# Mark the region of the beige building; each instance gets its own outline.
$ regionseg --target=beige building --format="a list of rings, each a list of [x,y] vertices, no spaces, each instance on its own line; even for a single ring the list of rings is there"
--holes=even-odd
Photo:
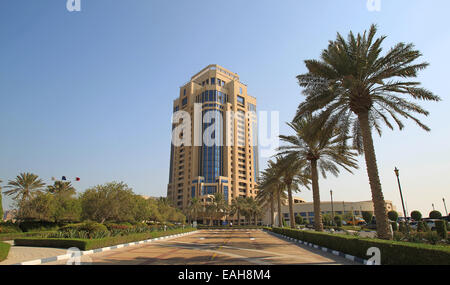
[[[256,99],[247,93],[247,86],[241,82],[238,75],[218,65],[209,65],[192,77],[189,82],[180,87],[180,93],[173,103],[174,118],[172,127],[173,131],[170,160],[170,169],[167,196],[177,208],[184,209],[188,206],[191,198],[197,197],[206,202],[215,192],[221,192],[229,203],[236,197],[253,197],[257,194],[256,185],[256,178],[258,171],[258,152],[256,143],[257,135],[256,106]],[[212,137],[214,144],[204,140],[205,136]],[[184,142],[178,145],[174,143],[174,138]],[[179,136],[175,134],[178,129],[183,130]]]
[[[333,205],[330,201],[321,201],[321,214],[332,214],[332,211],[336,215],[342,215],[345,213],[352,213],[356,216],[362,216],[362,211],[374,212],[373,203],[372,201],[360,201],[356,202],[340,201],[333,201]],[[310,223],[314,221],[314,210],[312,202],[307,202],[299,197],[294,197],[294,202],[293,206],[294,210],[294,216],[300,215],[304,219],[308,220]],[[289,208],[286,200],[283,206],[282,204],[281,210],[283,219],[289,224]],[[270,219],[270,208],[266,210],[263,220],[263,224],[269,225],[271,220]],[[389,211],[393,210],[396,211],[396,207],[392,203],[391,201],[386,200],[386,210]],[[275,207],[274,221],[277,226],[278,224],[278,214]]]

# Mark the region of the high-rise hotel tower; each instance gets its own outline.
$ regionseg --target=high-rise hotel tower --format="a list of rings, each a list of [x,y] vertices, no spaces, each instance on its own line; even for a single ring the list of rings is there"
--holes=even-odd
[[[190,129],[183,130],[179,137],[190,136],[190,143],[174,144],[172,139],[170,162],[169,182],[167,192],[167,196],[177,208],[184,209],[188,206],[191,198],[196,197],[206,203],[217,192],[221,192],[229,204],[235,197],[255,197],[257,193],[258,156],[257,141],[256,99],[247,94],[247,86],[240,82],[238,75],[218,65],[209,65],[193,76],[190,81],[181,87],[179,97],[173,101],[173,112],[181,111],[190,117]],[[189,127],[189,121],[184,117],[180,121],[174,116],[172,130],[177,128],[184,122]],[[214,139],[214,143],[208,142],[204,137],[210,137]],[[211,128],[214,123],[216,128]],[[199,139],[195,140],[196,134]]]

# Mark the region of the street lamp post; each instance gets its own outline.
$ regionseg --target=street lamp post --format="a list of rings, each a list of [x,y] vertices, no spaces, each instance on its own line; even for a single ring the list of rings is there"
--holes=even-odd
[[[406,224],[407,222],[408,224],[407,220],[407,216],[404,203],[402,192],[401,186],[399,178],[399,170],[395,167],[394,171],[397,178],[398,185],[401,198],[402,206],[404,214]]]
[[[432,203],[432,206],[434,212],[435,210],[434,203]]]
[[[446,216],[450,215],[449,214],[446,206],[445,200],[446,199],[442,198],[444,205],[445,210],[446,212]]]

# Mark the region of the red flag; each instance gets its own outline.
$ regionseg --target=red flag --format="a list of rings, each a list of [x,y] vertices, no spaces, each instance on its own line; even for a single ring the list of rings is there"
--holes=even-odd
[[[76,181],[80,181],[80,178],[78,177],[75,178]]]

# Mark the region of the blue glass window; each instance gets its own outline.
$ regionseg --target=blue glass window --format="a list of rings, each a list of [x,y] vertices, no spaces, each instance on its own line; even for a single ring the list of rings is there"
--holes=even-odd
[[[244,105],[245,101],[245,99],[243,97],[239,96],[237,96],[237,102],[243,105]]]
[[[187,100],[188,98],[187,97],[182,100],[182,104],[183,106],[187,104]]]
[[[215,85],[215,78],[213,78],[215,77],[211,78],[211,85]]]

